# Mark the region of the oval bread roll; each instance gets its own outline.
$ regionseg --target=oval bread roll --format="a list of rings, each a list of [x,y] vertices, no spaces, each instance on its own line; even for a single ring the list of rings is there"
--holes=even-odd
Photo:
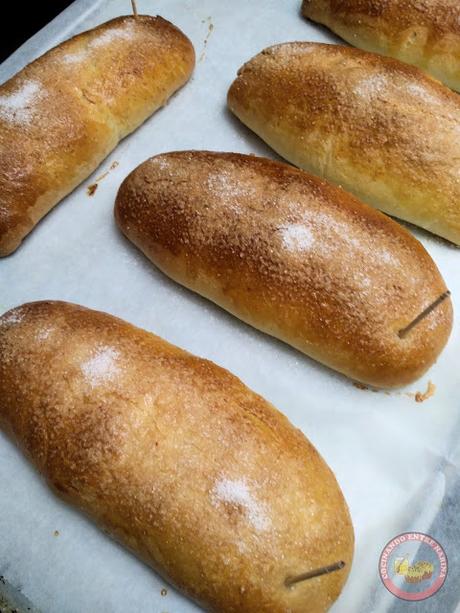
[[[318,613],[327,610],[340,593],[351,566],[354,536],[347,507],[334,475],[310,443],[276,409],[224,369],[188,353],[147,332],[106,314],[63,302],[37,302],[14,309],[0,318],[0,424],[15,438],[58,494],[93,517],[98,523],[206,609],[217,612]],[[284,579],[340,561],[345,562],[345,568],[287,588]]]
[[[228,93],[228,106],[239,118],[285,158],[298,166],[339,184],[362,200],[390,214],[418,225],[455,243],[460,245],[460,97],[415,68],[392,59],[341,46],[312,43],[286,43],[269,48],[256,56],[241,68]]]
[[[128,238],[143,251],[152,262],[173,279],[213,301],[251,325],[288,343],[317,360],[357,380],[380,387],[395,387],[414,381],[433,363],[447,341],[452,325],[452,307],[448,299],[402,338],[397,334],[447,289],[431,258],[419,242],[397,223],[358,201],[345,192],[317,178],[284,164],[253,156],[195,151],[164,154],[152,158],[133,171],[122,184],[117,197],[115,213],[118,225]]]
[[[302,11],[305,17],[325,25],[351,44],[368,51],[384,54],[417,66],[427,71],[453,89],[460,91],[460,0],[359,0],[303,0]]]
[[[31,63],[0,87],[0,257],[12,253],[43,216],[93,172],[118,143],[165,103],[172,94],[188,80],[194,65],[194,50],[188,38],[174,26],[160,17],[139,16],[118,18],[64,42]]]

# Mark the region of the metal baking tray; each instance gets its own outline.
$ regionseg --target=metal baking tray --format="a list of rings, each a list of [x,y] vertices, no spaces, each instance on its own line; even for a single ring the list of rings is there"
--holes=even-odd
[[[197,66],[192,81],[112,153],[99,169],[43,220],[14,255],[0,261],[0,312],[23,302],[41,299],[63,299],[112,313],[153,332],[190,351],[226,367],[285,413],[311,440],[335,472],[349,504],[356,532],[356,554],[349,581],[333,609],[333,613],[418,611],[450,613],[460,609],[460,524],[457,511],[460,507],[460,401],[458,393],[460,354],[460,327],[457,320],[449,344],[431,371],[410,388],[390,393],[359,389],[349,380],[316,363],[286,345],[252,329],[209,302],[172,282],[160,273],[117,231],[113,219],[113,204],[118,186],[127,173],[149,156],[169,150],[196,149],[249,152],[273,157],[277,156],[226,110],[226,92],[240,65],[263,48],[279,42],[298,40],[340,42],[325,30],[306,21],[300,16],[300,0],[234,0],[230,3],[217,0],[138,0],[139,12],[161,15],[181,28],[193,41],[197,54]],[[0,433],[0,604],[0,611],[8,606],[45,613],[189,613],[200,610],[92,524],[88,519],[58,500],[11,442]],[[448,578],[438,595],[419,603],[400,601],[387,591],[379,578],[378,563],[383,546],[394,536],[405,531],[427,532],[443,545],[449,560]],[[78,0],[0,66],[2,81],[61,40],[131,10],[130,0]],[[460,250],[422,231],[410,228],[434,257],[452,293],[455,308],[460,296]],[[435,395],[421,404],[415,401],[414,393],[425,390],[429,380],[437,386]],[[88,195],[88,185],[99,184],[92,197]]]

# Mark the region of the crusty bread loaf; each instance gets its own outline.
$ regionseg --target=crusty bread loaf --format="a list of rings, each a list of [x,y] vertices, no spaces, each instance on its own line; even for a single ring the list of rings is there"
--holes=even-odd
[[[0,317],[0,425],[12,434],[59,495],[91,515],[97,522],[173,583],[208,609],[221,613],[319,613],[327,610],[340,593],[350,568],[353,551],[353,531],[346,503],[330,469],[303,435],[271,405],[227,371],[109,315],[62,302],[38,302],[17,308]],[[284,579],[340,561],[346,562],[344,569],[287,587]]]
[[[228,94],[228,106],[238,117],[284,157],[298,166],[337,183],[364,201],[390,214],[418,225],[460,245],[460,97],[416,68],[395,60],[342,46],[310,43],[286,43],[266,49],[242,67]]]
[[[83,180],[89,176],[122,139],[167,101],[171,94],[186,82],[194,66],[194,50],[189,40],[174,26],[160,17],[140,16],[118,18],[64,42],[34,61],[0,87],[0,256],[11,254],[42,217]]]
[[[419,242],[396,222],[358,201],[344,191],[288,165],[253,156],[195,151],[159,155],[141,165],[129,175],[120,188],[116,203],[116,221],[127,237],[144,252],[151,261],[172,278],[215,302],[253,326],[287,342],[319,361],[355,379],[380,387],[396,387],[416,379],[433,363],[447,341],[452,325],[451,301],[445,301],[402,339],[397,334],[442,293],[446,287],[433,261]]]
[[[460,91],[460,0],[303,0],[302,11],[305,17],[325,25],[351,44],[365,50],[384,54],[417,66],[427,71],[453,89]]]

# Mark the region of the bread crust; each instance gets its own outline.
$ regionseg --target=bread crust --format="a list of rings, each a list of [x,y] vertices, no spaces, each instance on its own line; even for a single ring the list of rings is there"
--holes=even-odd
[[[12,253],[43,216],[95,170],[121,139],[134,130],[187,81],[193,69],[195,58],[192,44],[176,27],[160,17],[140,16],[136,18],[129,16],[115,19],[65,41],[27,66],[0,87],[0,257]]]
[[[357,200],[342,190],[286,164],[242,154],[189,151],[164,154],[152,158],[133,171],[121,185],[116,201],[115,216],[120,229],[161,270],[178,282],[208,298],[251,325],[292,345],[317,360],[357,380],[379,387],[397,387],[415,380],[433,363],[446,343],[452,327],[452,305],[446,301],[402,339],[397,334],[447,288],[436,266],[421,244],[397,223]]]
[[[460,91],[460,3],[456,0],[345,0],[303,0],[302,11],[305,17],[325,25],[351,44],[367,51],[381,53],[412,64],[428,72],[456,91]]]
[[[313,43],[286,43],[269,48],[258,54],[241,68],[228,93],[228,107],[245,123],[286,159],[298,166],[340,185],[364,201],[390,214],[417,225],[460,245],[460,97],[416,68],[393,59],[342,46]]]
[[[297,613],[326,611],[339,594],[349,572],[353,553],[353,531],[346,503],[331,470],[299,430],[295,429],[283,415],[229,372],[208,361],[192,355],[147,332],[104,313],[61,302],[37,302],[17,308],[0,317],[0,425],[13,436],[59,495],[94,518],[99,524],[206,609],[226,613]],[[287,588],[283,584],[287,575],[294,575],[341,560],[346,561],[345,569]]]

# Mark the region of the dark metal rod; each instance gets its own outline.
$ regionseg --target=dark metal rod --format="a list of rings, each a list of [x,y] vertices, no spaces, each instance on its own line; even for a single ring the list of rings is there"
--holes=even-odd
[[[423,311],[411,322],[405,327],[398,331],[398,336],[403,339],[419,322],[425,318],[436,308],[445,300],[450,296],[451,292],[448,290],[442,294],[432,303]]]
[[[340,561],[333,564],[326,566],[292,577],[287,577],[285,581],[286,587],[290,587],[295,584],[310,579],[342,569],[345,565],[345,561]]]
[[[137,7],[136,4],[136,0],[131,0],[132,8],[134,16],[135,17],[139,16],[138,15]]]

